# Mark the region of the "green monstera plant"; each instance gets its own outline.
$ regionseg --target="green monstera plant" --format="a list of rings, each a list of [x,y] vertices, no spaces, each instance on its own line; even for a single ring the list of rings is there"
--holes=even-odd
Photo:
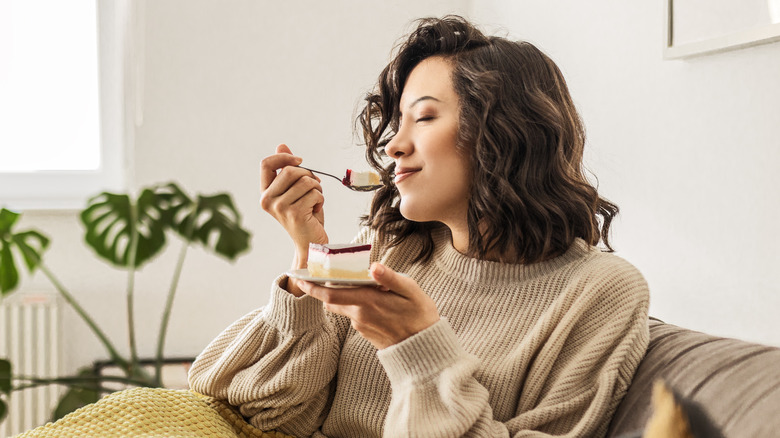
[[[97,374],[91,366],[82,368],[73,376],[43,377],[13,374],[12,363],[0,357],[0,422],[7,413],[8,407],[3,398],[15,390],[53,384],[67,385],[68,389],[60,400],[52,418],[59,418],[75,409],[98,400],[102,392],[111,391],[103,385],[111,381],[138,386],[160,386],[166,335],[174,298],[187,251],[193,245],[201,246],[208,251],[232,261],[249,249],[250,233],[241,226],[241,217],[228,194],[222,193],[211,196],[198,195],[194,200],[173,182],[143,189],[136,200],[126,194],[102,193],[90,199],[80,216],[86,231],[85,240],[97,256],[116,267],[127,271],[126,302],[129,339],[129,357],[122,355],[111,341],[43,261],[50,239],[37,230],[14,231],[15,226],[21,215],[4,208],[0,211],[0,290],[2,298],[17,289],[21,281],[17,261],[20,256],[30,273],[39,270],[52,284],[62,297],[86,323],[105,348],[110,360],[123,371],[124,376],[106,376]],[[147,372],[139,363],[135,336],[134,287],[135,272],[164,250],[169,234],[177,235],[183,242],[168,291],[158,334],[154,373]]]

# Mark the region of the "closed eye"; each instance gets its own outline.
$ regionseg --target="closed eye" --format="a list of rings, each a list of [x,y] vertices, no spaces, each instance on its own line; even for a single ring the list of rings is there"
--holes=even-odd
[[[428,117],[422,117],[416,120],[416,122],[420,122],[429,121],[434,119],[434,117],[430,116],[426,116]]]

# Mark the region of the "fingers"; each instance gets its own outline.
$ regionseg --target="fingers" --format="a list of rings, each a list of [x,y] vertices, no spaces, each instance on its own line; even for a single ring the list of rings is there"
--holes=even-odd
[[[285,144],[281,144],[276,147],[276,153],[279,154],[292,154],[292,152],[289,147]]]
[[[322,286],[309,282],[304,281],[300,281],[298,285],[300,289],[308,295],[324,303],[329,306],[356,306],[364,304],[372,300],[370,295],[377,290],[370,288],[334,288]]]
[[[375,262],[370,266],[370,275],[379,285],[382,290],[390,290],[396,294],[405,297],[410,297],[420,288],[415,281],[409,277],[402,275],[379,263]]]
[[[306,170],[293,167],[287,167],[281,171],[278,177],[261,195],[261,205],[263,209],[273,214],[282,214],[290,206],[299,207],[305,211],[317,213],[324,202],[324,197],[322,193],[322,188],[319,181],[311,177]]]
[[[383,291],[376,287],[364,288],[338,289],[320,286],[307,282],[299,283],[301,291],[314,298],[322,301],[326,310],[349,318],[353,328],[378,349],[396,344],[429,327],[440,319],[435,303],[419,287],[413,279],[400,275],[381,265],[375,264],[372,268],[372,276],[379,281],[385,281],[385,288],[393,284],[393,291]]]
[[[304,169],[293,167],[284,167],[271,185],[266,190],[270,196],[275,197],[290,193],[288,197],[292,197],[293,202],[301,197],[310,190],[316,190],[322,193],[322,188],[319,180],[312,176],[310,172]]]
[[[277,176],[277,171],[288,166],[296,166],[302,163],[302,159],[293,155],[289,148],[285,144],[280,144],[276,149],[277,153],[264,158],[261,162],[260,176],[261,182],[261,190],[264,191],[268,188]]]
[[[321,213],[325,198],[320,189],[311,189],[302,196],[290,204],[292,208],[293,216],[299,218],[301,217],[299,213],[306,213],[310,212],[314,215]],[[288,193],[284,196],[289,196],[292,200],[295,196]]]

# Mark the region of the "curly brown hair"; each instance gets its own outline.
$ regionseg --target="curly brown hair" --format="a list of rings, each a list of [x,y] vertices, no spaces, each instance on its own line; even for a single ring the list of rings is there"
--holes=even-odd
[[[362,128],[368,163],[380,173],[384,185],[374,196],[369,214],[363,217],[363,223],[389,236],[391,247],[414,235],[422,237],[423,246],[416,260],[429,260],[434,249],[431,232],[442,224],[431,222],[420,223],[404,219],[399,210],[399,193],[392,180],[395,164],[386,162],[384,148],[397,132],[399,120],[399,104],[405,83],[412,70],[424,59],[435,56],[449,60],[453,65],[452,82],[460,104],[458,142],[456,146],[467,153],[472,163],[472,184],[467,215],[469,231],[469,257],[485,258],[488,254],[502,254],[501,258],[521,263],[533,263],[562,255],[578,237],[595,246],[602,240],[608,251],[612,251],[608,237],[610,225],[618,210],[617,206],[601,197],[585,176],[582,163],[585,140],[585,131],[562,74],[553,61],[532,44],[485,35],[461,16],[419,19],[418,26],[401,45],[395,57],[380,74],[376,88],[365,97],[365,104],[357,120]]]

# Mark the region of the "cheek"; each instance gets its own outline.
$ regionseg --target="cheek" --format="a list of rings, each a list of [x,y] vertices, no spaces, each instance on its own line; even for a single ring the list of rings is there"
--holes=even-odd
[[[446,161],[442,163],[439,175],[442,183],[449,188],[451,192],[461,193],[469,189],[471,177],[471,167],[467,158],[458,153],[450,155]]]

